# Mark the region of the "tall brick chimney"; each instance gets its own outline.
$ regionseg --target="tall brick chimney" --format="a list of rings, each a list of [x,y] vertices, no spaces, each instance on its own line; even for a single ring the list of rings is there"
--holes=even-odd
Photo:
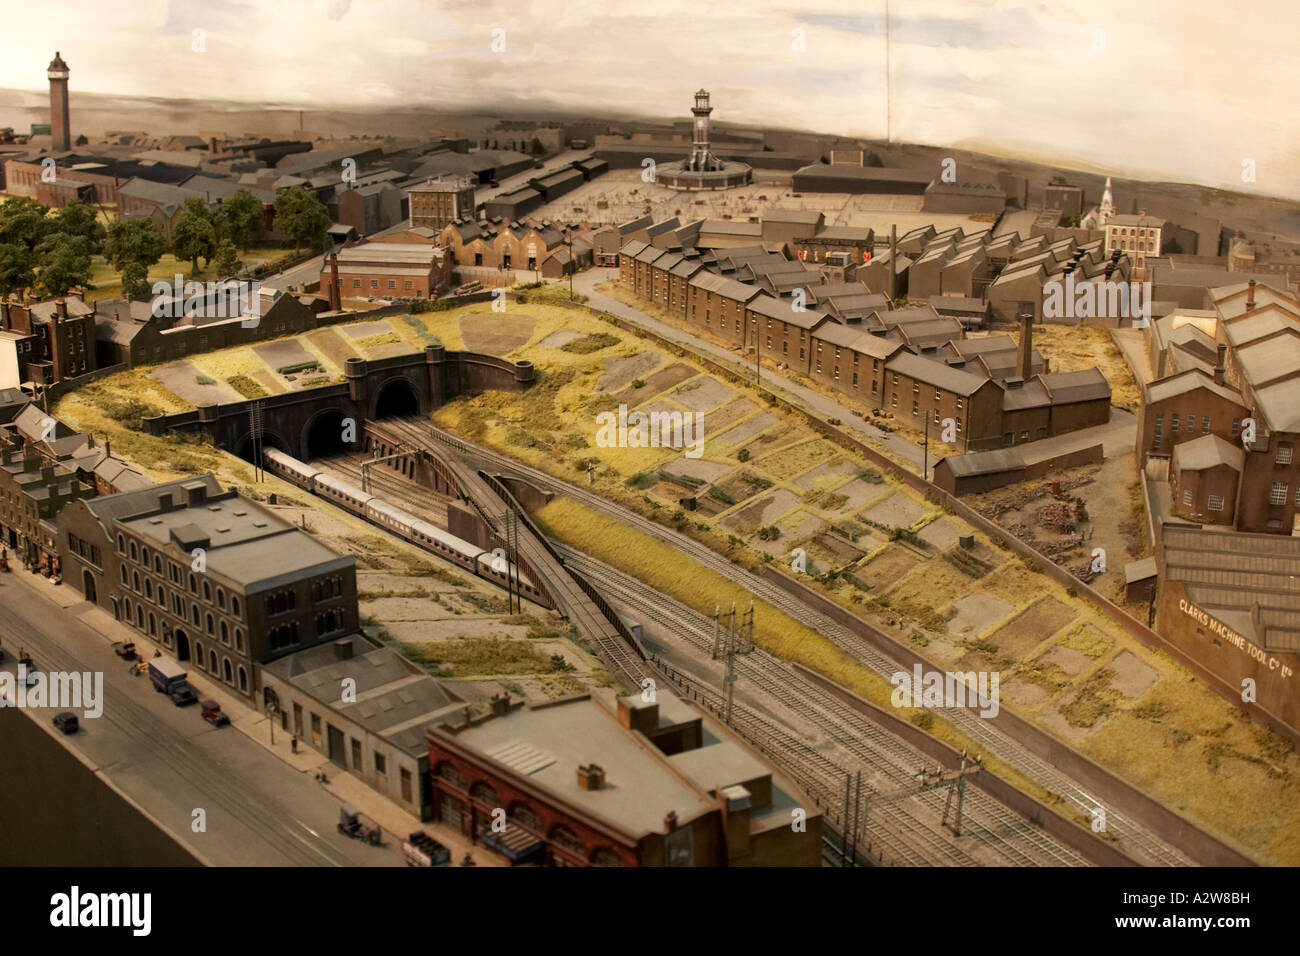
[[[1253,310],[1255,306],[1255,298],[1256,280],[1252,279],[1248,281],[1248,295],[1246,305],[1246,310],[1249,311]]]
[[[897,254],[897,229],[896,224],[891,224],[890,241],[890,256],[888,266],[888,293],[891,307],[896,294]]]
[[[1017,375],[1023,380],[1027,381],[1033,376],[1032,365],[1032,356],[1033,352],[1032,339],[1032,313],[1026,312],[1019,313],[1020,331],[1018,350]]]
[[[66,299],[62,298],[56,300],[56,314],[51,319],[48,332],[54,383],[61,381],[63,377],[63,370],[61,360],[61,351],[66,321],[68,317]]]
[[[331,311],[339,311],[341,308],[341,292],[336,253],[332,253],[330,257],[329,302],[329,307]]]

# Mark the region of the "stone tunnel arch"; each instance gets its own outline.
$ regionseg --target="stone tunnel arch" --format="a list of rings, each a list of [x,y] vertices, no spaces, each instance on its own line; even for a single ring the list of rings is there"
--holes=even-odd
[[[352,445],[345,441],[345,430],[350,415],[340,408],[325,408],[312,415],[304,426],[301,446],[304,453],[304,460],[308,461],[345,454],[353,450],[359,437],[360,424],[352,419],[350,427],[353,439]]]
[[[420,401],[412,382],[403,376],[387,380],[377,391],[372,416],[375,420],[387,418],[416,416],[421,413]]]

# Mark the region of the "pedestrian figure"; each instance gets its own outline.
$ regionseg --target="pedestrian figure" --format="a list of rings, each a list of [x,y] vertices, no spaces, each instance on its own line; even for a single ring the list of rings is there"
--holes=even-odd
[[[291,750],[293,754],[297,754],[298,750],[298,741],[295,735],[291,740]]]

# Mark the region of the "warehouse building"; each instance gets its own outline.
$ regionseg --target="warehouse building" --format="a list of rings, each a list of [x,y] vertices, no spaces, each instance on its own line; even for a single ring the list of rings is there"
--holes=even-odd
[[[584,693],[529,707],[508,698],[493,698],[489,712],[477,716],[468,709],[429,728],[427,739],[435,820],[519,863],[565,866],[821,866],[821,816],[810,799],[720,723],[688,703],[661,691],[654,702],[620,696],[613,704]],[[504,832],[492,824],[504,814]]]

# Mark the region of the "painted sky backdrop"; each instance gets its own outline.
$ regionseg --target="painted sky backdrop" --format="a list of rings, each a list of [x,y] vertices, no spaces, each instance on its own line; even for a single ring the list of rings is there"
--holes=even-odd
[[[747,2],[539,0],[160,0],[52,0],[8,5],[0,49],[0,87],[38,90],[56,48],[71,66],[74,91],[320,108],[339,106],[555,107],[660,116],[684,115],[696,87],[712,90],[717,119],[882,139],[886,130],[885,0],[751,0]],[[901,140],[982,150],[1149,179],[1176,180],[1300,199],[1300,144],[1293,95],[1300,83],[1300,3],[1287,0],[891,0],[889,22],[892,135]],[[1242,181],[1242,160],[1255,160],[1256,183]],[[496,27],[505,30],[505,52],[491,50]],[[194,52],[194,30],[203,30],[204,52]]]

